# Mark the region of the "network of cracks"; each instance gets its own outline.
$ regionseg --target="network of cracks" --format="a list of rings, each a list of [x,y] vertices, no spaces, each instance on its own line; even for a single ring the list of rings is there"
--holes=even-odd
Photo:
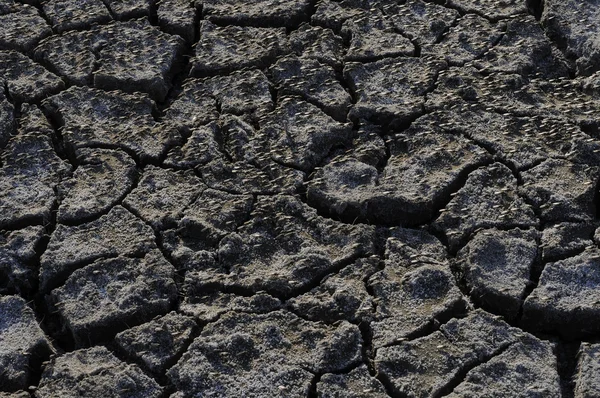
[[[319,0],[83,0],[0,0],[0,379],[0,398],[47,397],[593,397],[600,396],[600,121],[600,26],[600,1],[550,0]]]

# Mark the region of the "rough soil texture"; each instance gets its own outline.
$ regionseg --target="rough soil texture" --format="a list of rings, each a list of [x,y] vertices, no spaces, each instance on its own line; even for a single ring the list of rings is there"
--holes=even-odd
[[[600,0],[0,0],[0,398],[108,397],[171,398],[442,398],[585,398],[600,397]]]

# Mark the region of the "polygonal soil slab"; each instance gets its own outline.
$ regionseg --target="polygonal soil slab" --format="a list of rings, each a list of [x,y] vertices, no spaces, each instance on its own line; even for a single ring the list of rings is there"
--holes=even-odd
[[[104,3],[117,20],[123,20],[133,18],[150,17],[152,12],[152,7],[154,7],[155,2],[151,0],[103,0]]]
[[[117,22],[107,25],[93,27],[90,31],[68,32],[45,39],[35,50],[35,58],[43,61],[71,83],[92,85],[107,90],[119,90],[127,92],[141,91],[147,93],[154,99],[160,101],[164,100],[171,85],[171,78],[180,60],[184,42],[180,37],[164,33],[144,19],[122,22]]]
[[[373,228],[362,225],[347,225],[317,216],[316,212],[294,197],[288,196],[276,196],[274,197],[259,197],[249,218],[237,231],[220,240],[217,259],[209,257],[202,262],[196,262],[193,269],[186,272],[186,284],[196,288],[206,285],[213,286],[236,287],[255,292],[263,290],[277,296],[292,296],[295,291],[306,287],[339,268],[352,259],[358,256],[368,254],[372,251],[372,238]]]
[[[191,318],[172,312],[162,317],[158,317],[149,322],[124,331],[116,335],[115,342],[120,349],[154,374],[163,374],[183,352],[197,332],[197,325]]]
[[[99,258],[114,257],[120,255],[141,256],[155,248],[155,237],[151,228],[124,208],[116,205],[110,212],[93,221],[77,226],[58,225],[51,237],[46,250],[41,258],[40,281],[40,289],[44,291],[52,288],[74,270]]]
[[[572,0],[567,1],[547,0],[544,4],[541,21],[549,37],[565,46],[567,55],[576,59],[577,70],[580,75],[590,75],[600,69],[600,45],[597,39],[599,29],[596,23],[600,14],[600,3],[596,0],[587,1],[584,3]]]
[[[36,249],[45,232],[43,226],[32,226],[20,230],[12,231],[3,231],[0,235],[0,294],[9,294],[13,293],[26,294],[32,293],[36,283],[36,279],[37,271],[33,265],[37,257]]]
[[[2,163],[0,170],[0,229],[8,225],[50,222],[50,213],[56,201],[55,189],[59,182],[70,170],[70,166],[59,158],[54,150],[51,138],[53,131],[45,118],[36,107],[24,107],[18,135],[11,138],[1,157]]]
[[[58,188],[58,192],[60,203],[57,214],[57,221],[62,224],[71,224],[89,221],[107,212],[121,200],[133,187],[138,173],[135,162],[124,151],[107,149],[83,148],[79,150],[78,167],[70,177],[62,181]]]
[[[4,13],[0,12],[0,26],[2,26],[0,33],[0,50],[14,50],[22,52],[30,51],[40,40],[52,34],[51,28],[42,17],[39,12],[35,7],[29,5],[13,4],[8,13]]]
[[[380,172],[374,165],[366,164],[358,159],[360,150],[334,159],[315,173],[315,177],[308,184],[308,201],[317,207],[347,220],[355,219],[389,225],[418,225],[432,218],[436,210],[448,200],[448,196],[471,170],[491,160],[485,151],[456,134],[442,133],[437,119],[427,116],[416,121],[406,132],[388,138],[388,158],[384,168]]]
[[[349,93],[345,90],[337,79],[333,68],[322,64],[317,60],[297,58],[296,55],[279,59],[269,70],[269,74],[276,87],[278,95],[300,95],[307,101],[317,106],[337,121],[345,122],[348,109],[351,105],[352,99]]]
[[[600,176],[600,168],[578,164],[574,164],[564,159],[549,159],[534,167],[522,173],[523,179],[523,186],[520,191],[532,204],[538,208],[541,219],[551,221],[590,221],[596,216],[596,204],[597,186]]]
[[[11,136],[16,134],[17,124],[15,117],[15,110],[13,105],[7,99],[4,92],[0,92],[0,148],[4,148],[8,141]]]
[[[574,397],[578,398],[593,397],[600,394],[600,381],[597,376],[600,371],[600,345],[583,342],[580,347],[578,355],[578,361],[575,376],[575,382]]]
[[[533,330],[558,332],[561,336],[571,339],[598,333],[600,326],[596,321],[600,315],[600,251],[596,248],[589,248],[579,255],[547,264],[542,272],[538,285],[527,298],[523,306],[522,325]]]
[[[135,325],[148,321],[154,317],[169,312],[176,299],[177,291],[174,280],[175,269],[162,255],[158,250],[153,250],[141,258],[118,257],[113,259],[99,260],[81,269],[74,271],[68,278],[63,286],[52,291],[51,296],[51,304],[57,309],[63,323],[63,328],[69,331],[76,346],[84,346],[106,340],[116,333]]]
[[[40,65],[35,63],[30,59],[24,55],[15,51],[0,51],[0,79],[4,84],[11,98],[18,103],[27,102],[34,102],[50,95],[64,88],[64,83],[59,77],[51,73]]]
[[[448,62],[451,66],[461,65],[480,57],[495,44],[502,37],[504,25],[492,23],[480,16],[471,14],[467,14],[459,18],[456,26],[450,27],[441,40],[425,44],[421,50],[421,54],[435,54]]]
[[[345,56],[345,61],[352,61],[365,62],[372,61],[386,57],[407,56],[412,56],[415,52],[415,47],[408,38],[396,32],[393,25],[390,20],[383,15],[381,11],[369,12],[366,11],[345,21],[342,27],[341,33],[349,40],[350,44]]]
[[[43,372],[39,387],[34,395],[38,398],[45,398],[75,396],[88,398],[97,397],[113,397],[117,398],[138,397],[158,398],[162,396],[163,390],[155,381],[147,376],[135,365],[126,364],[118,359],[104,347],[95,347],[67,353],[52,360]]]
[[[506,231],[492,229],[478,232],[457,255],[457,262],[462,271],[471,299],[486,310],[503,315],[510,320],[516,320],[527,288],[531,283],[532,272],[538,257],[538,249],[539,233],[533,229],[526,230],[514,229]]]
[[[283,393],[289,397],[303,397],[307,395],[314,372],[331,372],[340,371],[360,361],[362,340],[358,327],[342,321],[335,327],[303,320],[288,312],[278,311],[262,315],[229,313],[213,324],[207,325],[178,363],[167,372],[176,387],[187,395],[218,395],[222,397],[255,396],[278,396]]]
[[[517,18],[512,18],[506,25],[506,30],[500,41],[482,57],[474,61],[473,65],[488,72],[516,73],[522,75],[538,74],[550,78],[569,76],[568,64],[558,49],[554,48],[551,42],[545,35],[543,30],[533,16],[528,15]]]
[[[539,340],[530,335],[525,335],[503,352],[485,363],[469,371],[464,380],[446,397],[455,398],[499,397],[533,396],[558,397],[562,396],[559,376],[557,372],[557,363],[552,343],[545,341]]]
[[[238,115],[246,115],[255,118],[273,109],[274,105],[270,94],[270,84],[266,76],[259,70],[253,69],[234,72],[228,75],[202,79],[188,79],[183,82],[183,90],[167,110],[163,119],[167,122],[175,125],[187,132],[195,127],[199,127],[219,118],[220,112]]]
[[[378,302],[375,321],[371,323],[373,346],[377,349],[406,339],[413,335],[426,332],[431,329],[436,322],[443,322],[466,311],[467,303],[455,283],[454,277],[450,271],[450,264],[446,261],[445,249],[436,238],[423,231],[403,229],[399,228],[391,231],[391,236],[386,240],[385,255],[385,268],[371,276],[368,281],[369,289]]]
[[[339,123],[315,106],[295,97],[284,97],[279,104],[275,111],[265,116],[261,123],[261,130],[271,158],[281,164],[306,171],[310,171],[325,158],[333,147],[347,145],[352,138],[353,134],[350,123]]]
[[[67,30],[80,29],[86,28],[93,24],[106,23],[112,19],[108,9],[107,9],[102,0],[79,0],[75,2],[68,0],[49,0],[42,3],[44,13],[48,18],[52,24],[53,28],[59,33]]]
[[[123,149],[140,160],[157,159],[165,150],[167,146],[175,142],[178,138],[179,134],[174,130],[155,122],[152,116],[154,103],[145,96],[138,94],[130,94],[114,91],[110,92],[86,87],[78,87],[74,86],[44,101],[44,107],[62,126],[62,135],[66,144],[77,156],[81,154],[79,150],[86,147],[100,147],[119,148]]]
[[[130,209],[137,215],[155,228],[160,229],[175,224],[182,215],[184,209],[194,201],[206,187],[201,180],[191,171],[173,171],[153,166],[148,166],[143,170],[143,175],[137,186],[123,201],[123,205]]]
[[[393,346],[379,349],[375,358],[375,366],[378,372],[390,385],[392,393],[400,396],[419,397],[443,396],[452,391],[452,383],[463,374],[492,359],[525,339],[538,340],[516,328],[511,327],[506,323],[483,311],[477,310],[464,319],[454,319],[441,326],[440,330],[427,336]],[[522,349],[532,353],[531,356],[535,357],[535,351],[540,351],[538,347],[528,348],[529,344],[524,343]],[[550,380],[557,381],[557,374],[550,369],[543,369],[550,375]],[[541,353],[546,357],[552,355],[546,345]],[[548,363],[553,358],[544,358]]]
[[[203,180],[209,187],[233,193],[244,194],[251,193],[262,194],[285,193],[295,193],[303,183],[304,172],[284,166],[271,159],[272,151],[269,147],[268,136],[259,131],[240,117],[229,115],[223,115],[218,121],[195,129],[191,133],[184,145],[173,147],[169,152],[165,160],[164,165],[183,169],[198,168]]]
[[[197,21],[197,11],[194,2],[187,0],[162,0],[158,6],[157,13],[158,23],[164,31],[170,34],[176,34],[180,36],[189,43],[193,42],[195,38],[195,33]]]
[[[420,46],[424,46],[439,42],[443,35],[458,18],[459,14],[456,10],[433,3],[419,0],[409,0],[400,4],[392,2],[383,6],[384,13],[388,15],[398,31],[412,40]]]
[[[50,344],[39,325],[32,309],[28,307],[24,299],[17,296],[1,296],[0,301],[0,369],[0,388],[4,391],[15,391],[28,388],[32,375],[32,370],[36,369],[53,351]]]
[[[391,58],[367,64],[353,63],[346,63],[344,70],[344,76],[357,100],[349,115],[350,119],[364,119],[371,120],[379,124],[392,122],[403,123],[408,121],[423,112],[423,107],[425,103],[425,94],[434,88],[434,82],[439,71],[445,67],[445,63],[438,61],[428,61],[422,58]]]
[[[295,30],[290,33],[288,39],[290,50],[299,56],[304,58],[315,59],[320,62],[341,69],[343,56],[345,51],[342,38],[334,33],[331,29],[327,29],[317,26],[312,26],[307,23],[303,23]]]
[[[323,375],[317,385],[317,393],[319,398],[336,398],[340,397],[351,398],[387,398],[388,396],[383,385],[380,381],[370,375],[365,365],[361,365],[348,373],[342,374],[334,374],[328,373]]]
[[[593,246],[593,241],[594,233],[597,227],[596,223],[582,223],[562,222],[546,226],[542,233],[540,246],[542,250],[542,261],[547,262],[554,261],[575,255],[582,251],[589,246]]]
[[[192,291],[188,290],[184,300],[180,305],[179,309],[185,314],[196,318],[201,322],[213,322],[220,318],[225,313],[232,311],[243,313],[269,313],[283,308],[282,301],[264,292],[260,292],[246,296],[207,290],[202,288],[198,291]]]
[[[204,19],[200,26],[200,39],[195,48],[195,57],[191,60],[192,66],[191,74],[198,76],[230,72],[244,68],[262,68],[273,62],[277,56],[283,52],[286,46],[285,28],[265,28],[230,26],[220,27]]]
[[[252,0],[248,1],[230,0],[203,0],[203,14],[206,19],[222,24],[235,25],[266,26],[283,26],[289,28],[300,23],[308,13],[312,3],[308,0]]]
[[[374,2],[367,0],[344,0],[340,1],[322,0],[317,3],[317,7],[314,14],[311,17],[312,24],[331,29],[335,32],[339,33],[344,22],[351,18],[359,15],[366,10],[370,9]]]
[[[448,0],[447,5],[459,10],[463,13],[473,13],[481,15],[489,19],[494,20],[510,18],[517,15],[528,13],[526,2],[518,0],[503,0],[499,2],[492,2],[488,0]]]
[[[537,226],[538,220],[532,208],[522,198],[517,195],[517,182],[510,169],[500,163],[495,163],[489,166],[476,170],[469,175],[465,184],[454,196],[442,211],[438,219],[434,222],[433,227],[445,233],[451,251],[455,251],[463,244],[465,239],[477,229],[497,227],[504,229],[519,227],[524,228]]]

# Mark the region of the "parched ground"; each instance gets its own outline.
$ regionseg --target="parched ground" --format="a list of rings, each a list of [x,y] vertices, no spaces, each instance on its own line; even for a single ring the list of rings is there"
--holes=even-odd
[[[467,397],[592,398],[600,395],[600,0],[92,0],[0,0],[0,377],[0,398],[112,397],[383,398]]]

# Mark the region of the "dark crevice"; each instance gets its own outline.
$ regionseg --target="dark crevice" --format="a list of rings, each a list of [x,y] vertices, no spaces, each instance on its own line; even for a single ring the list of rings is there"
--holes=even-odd
[[[317,385],[320,381],[322,376],[321,372],[316,374],[315,373],[311,381],[309,390],[307,396],[307,398],[317,398],[319,397],[317,389]]]
[[[541,18],[543,12],[544,6],[544,0],[526,0],[526,4],[527,6],[528,12],[532,15],[539,21]]]
[[[558,341],[555,347],[555,353],[557,357],[557,368],[560,379],[560,383],[562,398],[574,398],[575,380],[577,367],[578,355],[580,347],[580,342],[566,342],[559,340]]]

